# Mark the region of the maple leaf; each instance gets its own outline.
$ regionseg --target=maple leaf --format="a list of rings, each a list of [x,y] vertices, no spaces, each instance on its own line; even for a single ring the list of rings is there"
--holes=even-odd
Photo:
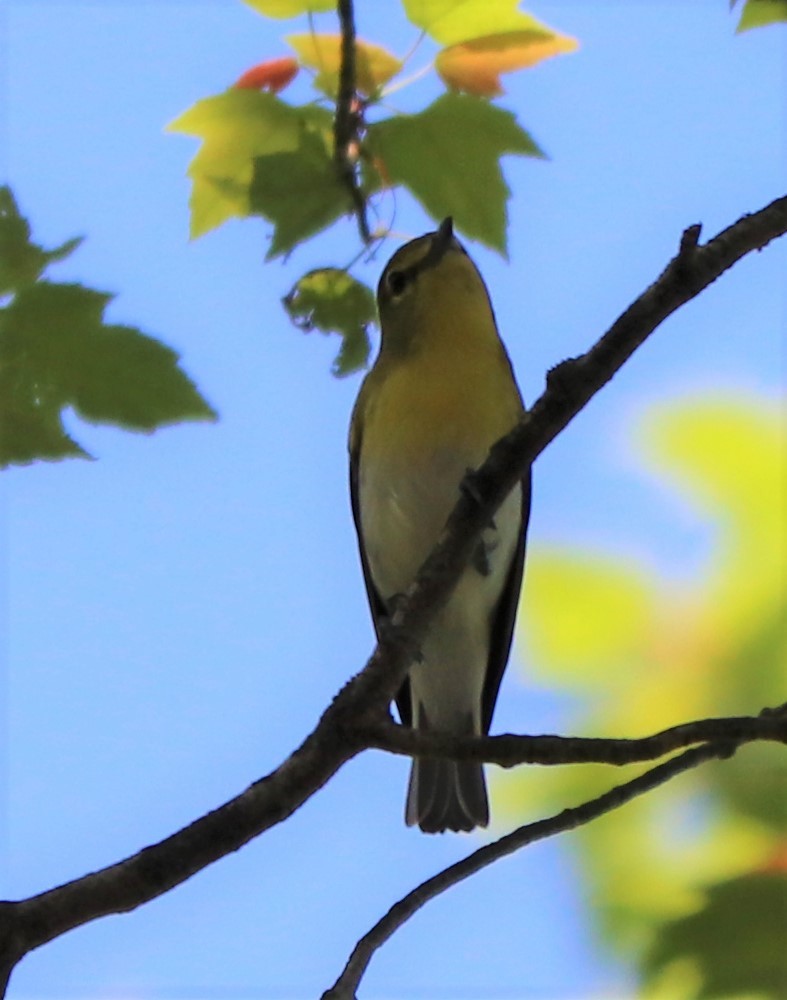
[[[0,466],[90,455],[64,428],[63,412],[69,408],[86,421],[116,425],[132,431],[150,432],[162,426],[188,420],[216,420],[216,414],[180,366],[177,352],[134,327],[104,323],[103,314],[113,296],[75,283],[60,284],[41,277],[47,267],[70,254],[80,241],[73,239],[50,251],[30,242],[31,231],[8,186],[0,190],[0,286],[5,302],[0,309]]]
[[[368,326],[375,321],[376,313],[375,298],[371,289],[358,281],[342,269],[328,267],[314,270],[302,276],[282,301],[293,323],[300,329],[306,332],[317,329],[326,334],[336,332],[342,336],[342,345],[333,366],[333,373],[341,378],[367,365],[370,349]]]
[[[435,68],[443,80],[451,89],[486,97],[498,96],[504,92],[500,82],[500,74],[534,66],[539,62],[554,55],[575,51],[578,47],[577,40],[545,28],[539,28],[491,35],[455,44],[444,49],[436,56]]]
[[[193,183],[191,199],[191,237],[200,236],[234,216],[264,215],[276,224],[271,255],[283,252],[351,208],[346,194],[336,178],[332,163],[332,119],[329,111],[312,105],[301,107],[289,105],[272,94],[234,87],[219,95],[200,100],[169,125],[167,129],[198,136],[203,143],[187,169]]]
[[[533,16],[518,10],[519,0],[403,0],[406,15],[410,21],[443,46],[451,46],[458,43],[492,35],[524,31],[551,30]]]
[[[332,98],[336,96],[341,62],[341,34],[308,34],[289,35],[285,39],[297,52],[303,65],[317,70],[314,85]],[[356,89],[367,96],[374,94],[402,69],[403,62],[383,47],[356,39],[355,55]]]
[[[741,14],[740,20],[735,33],[740,33],[756,27],[761,27],[780,22],[787,22],[787,0],[747,0]]]
[[[514,115],[474,96],[448,93],[442,96],[422,112],[411,115],[400,115],[369,126],[365,144],[370,164],[381,163],[388,181],[406,186],[435,220],[452,215],[456,226],[469,236],[505,254],[506,202],[510,194],[501,172],[499,160],[504,154],[514,154],[543,158],[544,154],[528,133],[519,126]]]

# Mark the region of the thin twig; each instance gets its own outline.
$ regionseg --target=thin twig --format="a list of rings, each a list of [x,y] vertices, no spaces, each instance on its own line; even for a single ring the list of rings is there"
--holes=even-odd
[[[346,188],[351,199],[361,239],[365,245],[372,241],[366,213],[366,202],[358,180],[358,161],[357,148],[359,143],[358,128],[355,45],[356,38],[353,5],[352,0],[338,0],[337,7],[341,30],[341,61],[334,127],[334,161],[340,179]]]
[[[477,850],[466,858],[425,881],[401,899],[358,941],[342,973],[334,985],[323,994],[322,1000],[354,1000],[358,986],[374,954],[411,917],[428,902],[455,885],[498,860],[530,844],[582,826],[619,807],[707,760],[730,756],[735,750],[735,742],[719,741],[694,748],[653,768],[644,774],[626,783],[615,787],[594,799],[550,817],[523,826],[496,841]]]

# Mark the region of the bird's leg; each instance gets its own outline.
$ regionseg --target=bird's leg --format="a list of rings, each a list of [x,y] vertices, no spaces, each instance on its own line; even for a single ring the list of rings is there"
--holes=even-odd
[[[392,622],[401,606],[405,602],[407,595],[403,592],[398,592],[391,595],[385,599],[386,616],[384,622],[380,622],[380,637],[384,629],[392,627]],[[423,662],[423,657],[419,648],[412,654],[412,661],[414,664]]]
[[[476,485],[475,476],[477,470],[467,467],[464,478],[460,481],[460,492],[465,494],[479,506],[483,504],[483,499],[478,490]],[[491,517],[487,527],[493,530],[496,530],[495,520]]]

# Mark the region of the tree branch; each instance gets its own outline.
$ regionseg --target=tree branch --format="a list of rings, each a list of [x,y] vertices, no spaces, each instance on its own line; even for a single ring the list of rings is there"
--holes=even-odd
[[[346,187],[353,205],[362,242],[366,245],[372,240],[366,214],[366,201],[358,181],[357,168],[358,158],[356,150],[359,145],[356,78],[355,47],[356,35],[352,0],[338,0],[337,7],[341,31],[341,61],[334,127],[334,161],[340,180]]]
[[[770,741],[787,744],[787,704],[777,709],[766,709],[758,716],[714,718],[684,723],[643,738],[633,739],[614,739],[567,737],[552,735],[529,736],[508,734],[488,737],[460,737],[435,731],[415,730],[397,724],[389,719],[358,729],[358,738],[365,746],[407,756],[436,757],[458,760],[475,760],[508,768],[523,764],[556,765],[595,763],[620,766],[655,759],[693,744],[722,739],[733,739],[737,745],[754,741]]]
[[[450,888],[498,860],[530,844],[582,826],[619,807],[707,760],[731,756],[736,748],[735,742],[719,741],[694,748],[653,768],[644,774],[576,807],[566,809],[551,817],[525,825],[496,841],[477,850],[467,857],[422,883],[392,906],[382,919],[358,941],[342,973],[334,985],[323,994],[322,1000],[355,1000],[356,991],[375,952],[425,904]]]
[[[701,291],[740,258],[787,232],[787,200],[786,196],[735,223],[703,247],[696,246],[697,226],[686,231],[678,254],[661,276],[621,317],[589,352],[550,371],[545,391],[516,429],[495,445],[483,466],[469,478],[470,488],[463,489],[441,539],[396,610],[367,666],[342,689],[307,739],[279,767],[232,800],[164,840],[119,863],[26,900],[0,904],[0,985],[23,955],[71,929],[102,916],[129,911],[167,891],[292,814],[346,762],[365,747],[360,735],[367,726],[381,722],[417,651],[431,619],[459,577],[476,539],[523,472],[668,315]]]

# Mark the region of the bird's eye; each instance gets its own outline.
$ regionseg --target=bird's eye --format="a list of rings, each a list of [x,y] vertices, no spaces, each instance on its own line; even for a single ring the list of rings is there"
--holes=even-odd
[[[409,282],[409,276],[407,272],[403,270],[392,270],[389,274],[386,281],[388,289],[392,297],[397,298],[403,293]]]

